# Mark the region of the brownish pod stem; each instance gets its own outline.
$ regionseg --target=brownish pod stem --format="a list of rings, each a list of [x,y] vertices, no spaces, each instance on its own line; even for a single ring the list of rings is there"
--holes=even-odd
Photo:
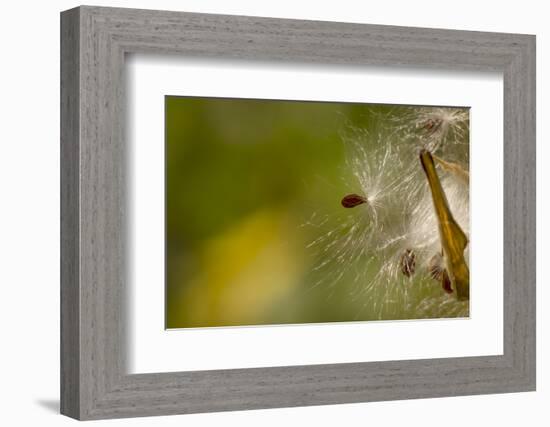
[[[465,300],[469,298],[469,270],[464,257],[464,251],[468,243],[468,240],[464,232],[455,220],[449,207],[448,202],[436,170],[433,158],[430,152],[423,149],[420,153],[420,160],[428,181],[431,192],[433,204],[437,219],[441,243],[447,272],[453,288],[456,289],[458,299]]]
[[[469,172],[463,168],[458,164],[451,162],[446,161],[436,155],[432,155],[435,160],[440,164],[443,169],[457,176],[461,179],[467,183],[469,183]]]

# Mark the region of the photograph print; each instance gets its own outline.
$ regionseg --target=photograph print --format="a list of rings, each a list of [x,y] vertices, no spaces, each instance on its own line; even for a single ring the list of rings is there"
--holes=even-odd
[[[165,96],[165,210],[166,272],[165,295],[166,329],[446,318],[469,318],[470,294],[469,252],[470,208],[469,185],[469,107],[430,106]]]

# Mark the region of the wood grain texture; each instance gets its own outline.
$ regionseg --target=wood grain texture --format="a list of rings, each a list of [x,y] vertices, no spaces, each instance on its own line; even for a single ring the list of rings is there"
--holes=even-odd
[[[85,6],[62,13],[62,142],[62,225],[62,366],[61,391],[62,413],[78,419],[93,419],[327,404],[535,390],[535,36],[338,23],[92,7]],[[125,308],[127,287],[126,160],[124,55],[130,53],[171,54],[195,57],[292,62],[296,66],[307,63],[353,67],[380,65],[458,70],[502,71],[504,82],[504,354],[497,356],[420,360],[128,375],[125,366],[126,337]]]
[[[79,98],[80,94],[79,77],[79,13],[77,9],[64,13],[61,23],[61,109],[60,113],[61,121],[60,135],[61,139],[60,155],[61,171],[61,244],[61,337],[60,342],[61,368],[60,372],[61,400],[61,412],[73,417],[78,417],[80,413],[80,389],[79,374],[80,370],[79,321],[80,316],[79,307],[80,292],[79,283],[79,167]]]

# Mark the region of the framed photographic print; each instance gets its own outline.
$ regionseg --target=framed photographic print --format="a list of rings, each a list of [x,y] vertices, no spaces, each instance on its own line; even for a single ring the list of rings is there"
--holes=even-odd
[[[94,7],[83,6],[61,14],[61,161],[62,165],[61,412],[78,420],[206,412],[535,390],[535,36]]]
[[[425,107],[248,99],[168,97],[165,102],[166,162],[165,200],[166,228],[166,328],[208,327],[426,318],[469,317],[469,280],[467,235],[469,226],[469,110],[461,107]],[[437,161],[446,175],[440,180],[435,164]]]

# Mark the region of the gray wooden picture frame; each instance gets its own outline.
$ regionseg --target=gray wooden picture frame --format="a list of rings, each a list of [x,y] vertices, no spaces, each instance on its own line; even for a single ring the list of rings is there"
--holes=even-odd
[[[292,20],[82,6],[61,13],[61,413],[81,420],[313,405],[526,391],[535,389],[535,36],[524,35]],[[504,318],[503,355],[433,359],[127,375],[125,307],[126,285],[126,176],[124,60],[127,53],[177,54],[191,57],[236,58],[323,64],[408,66],[453,70],[485,70],[502,72],[504,81]]]

